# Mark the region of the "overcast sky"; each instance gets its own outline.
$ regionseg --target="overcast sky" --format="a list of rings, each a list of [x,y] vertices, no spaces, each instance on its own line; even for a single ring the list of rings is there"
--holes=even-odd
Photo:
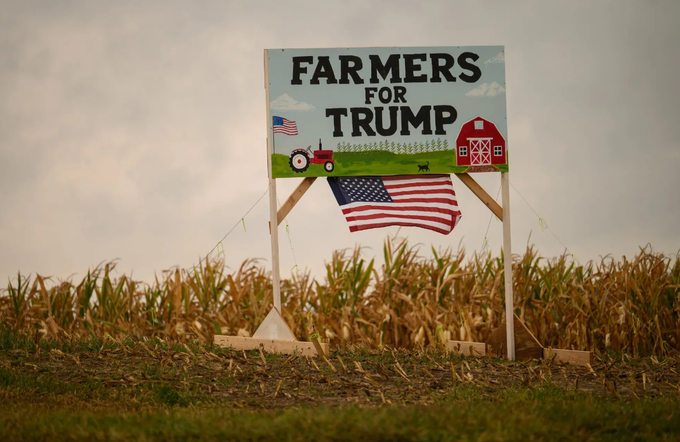
[[[0,279],[16,278],[17,271],[79,280],[94,264],[119,258],[118,271],[150,283],[155,273],[174,266],[191,267],[216,244],[267,189],[265,100],[263,58],[264,48],[505,45],[509,163],[510,167],[513,253],[522,253],[529,239],[545,257],[563,253],[562,243],[583,262],[605,254],[630,255],[649,242],[656,250],[675,255],[680,248],[680,2],[675,0],[605,1],[335,1],[216,1],[166,2],[0,1]],[[398,229],[381,229],[351,234],[325,180],[318,180],[288,218],[290,236],[281,228],[282,274],[288,274],[295,263],[320,277],[333,251],[362,244],[368,257],[380,256],[383,240]],[[461,242],[469,252],[481,249],[491,213],[457,179],[453,179],[464,219],[449,236],[406,227],[399,232],[429,255],[429,246],[457,248]],[[269,267],[268,204],[264,198],[224,242],[227,263],[233,268],[248,258],[263,258]],[[502,243],[501,223],[492,221],[487,239],[495,255]],[[473,175],[495,197],[500,185],[500,174]],[[282,203],[300,179],[278,179],[279,199]],[[541,230],[537,218],[517,190],[559,238]]]

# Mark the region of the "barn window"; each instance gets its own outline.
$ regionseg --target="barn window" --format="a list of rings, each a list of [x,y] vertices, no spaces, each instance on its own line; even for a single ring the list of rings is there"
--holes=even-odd
[[[494,146],[494,156],[501,156],[502,154],[502,146]]]
[[[459,146],[459,155],[462,156],[467,156],[467,146]]]
[[[476,120],[474,123],[475,130],[483,130],[483,121],[481,120]]]

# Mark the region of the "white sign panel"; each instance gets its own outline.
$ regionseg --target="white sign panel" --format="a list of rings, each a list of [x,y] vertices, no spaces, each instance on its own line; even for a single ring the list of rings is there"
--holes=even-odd
[[[274,178],[316,176],[349,176],[508,171],[504,46],[471,46],[463,47],[356,48],[310,49],[271,49],[265,51],[265,60],[272,173]]]

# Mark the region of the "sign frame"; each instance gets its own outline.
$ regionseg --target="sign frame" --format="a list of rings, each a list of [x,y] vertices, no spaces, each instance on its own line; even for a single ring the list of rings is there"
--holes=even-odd
[[[280,284],[280,271],[278,227],[285,217],[314,182],[317,177],[305,177],[279,210],[277,210],[276,179],[273,174],[272,155],[274,143],[274,133],[269,104],[268,50],[264,50],[265,84],[267,104],[267,157],[269,188],[270,229],[272,260],[273,308],[255,333],[253,338],[220,337],[219,345],[247,349],[259,347],[263,342],[268,342],[270,351],[289,353],[302,350],[312,353],[312,344],[318,344],[318,338],[312,338],[312,342],[300,342],[290,338],[293,334],[285,332],[286,325],[281,315],[282,310]],[[509,196],[509,171],[501,171],[502,199],[502,207],[468,174],[463,172],[454,174],[503,222],[503,242],[506,259],[504,270],[506,279],[505,292],[506,317],[513,318],[512,252],[511,254]],[[514,321],[506,321],[507,353],[508,360],[515,360],[515,342]],[[328,351],[328,344],[316,347],[316,351],[323,359]]]
[[[265,50],[265,85],[269,133],[272,138],[270,158],[274,178],[302,177],[428,174],[508,171],[507,116],[505,93],[505,46],[450,46],[446,47],[402,47],[273,49]]]

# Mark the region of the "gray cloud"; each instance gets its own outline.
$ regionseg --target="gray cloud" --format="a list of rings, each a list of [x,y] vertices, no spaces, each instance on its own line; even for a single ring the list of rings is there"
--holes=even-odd
[[[18,270],[66,276],[108,259],[120,258],[119,268],[145,280],[171,265],[192,266],[232,227],[266,189],[265,106],[262,54],[263,48],[298,47],[505,45],[510,160],[513,185],[560,238],[540,230],[536,216],[514,190],[511,195],[514,251],[522,251],[529,235],[544,255],[562,253],[560,241],[583,260],[602,254],[631,254],[647,242],[668,253],[680,249],[678,189],[680,90],[676,85],[680,61],[674,42],[680,41],[677,1],[572,3],[498,2],[479,4],[448,2],[392,2],[388,9],[383,2],[287,2],[287,9],[274,2],[208,2],[192,5],[182,2],[3,2],[0,23],[0,171],[0,277],[7,278]],[[325,182],[319,180],[288,218],[291,246],[285,229],[281,230],[282,271],[287,274],[295,263],[323,276],[323,263],[334,249],[363,244],[378,256],[384,237],[396,229],[350,234]],[[399,230],[414,243],[456,248],[460,240],[470,251],[481,248],[490,214],[462,184],[456,184],[464,219],[449,237],[411,229]],[[247,229],[236,228],[225,242],[227,261],[233,267],[248,257],[269,258],[267,198],[263,199],[246,218]],[[500,224],[493,220],[487,237],[495,253],[500,249]],[[278,180],[279,199],[283,202],[298,180]],[[475,176],[495,197],[499,176]]]

